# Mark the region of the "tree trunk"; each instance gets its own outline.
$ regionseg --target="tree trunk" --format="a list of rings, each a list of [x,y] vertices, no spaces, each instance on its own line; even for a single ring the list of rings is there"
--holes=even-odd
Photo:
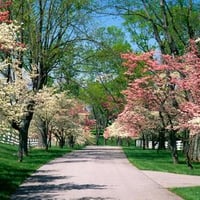
[[[146,137],[145,141],[145,145],[148,150],[149,148],[149,138],[147,134],[146,136],[145,139]]]
[[[99,145],[99,134],[100,133],[96,132],[96,145]]]
[[[23,143],[24,155],[27,156],[28,156],[28,134],[29,124],[28,127],[24,127],[25,131],[24,129],[23,136]]]
[[[31,121],[33,117],[33,112],[27,112],[23,119],[22,120],[20,131],[22,135],[23,142],[23,146],[24,154],[25,155],[27,156],[28,154],[28,131]]]
[[[184,130],[183,135],[182,141],[183,143],[183,154],[185,155],[186,161],[187,166],[191,169],[193,169],[193,168],[189,154],[190,145],[189,140],[189,132],[188,130]]]
[[[26,118],[24,119],[23,119],[21,124],[20,125],[17,130],[19,131],[19,153],[18,151],[19,161],[22,162],[23,160],[23,155],[29,156],[28,155],[28,131],[31,119],[30,118]]]
[[[48,139],[46,133],[45,133],[43,134],[42,135],[42,140],[43,146],[47,152],[48,150]]]
[[[143,133],[142,136],[142,147],[144,151],[146,149],[145,142],[145,137]]]
[[[171,151],[172,159],[174,164],[177,164],[178,162],[178,155],[176,141],[176,131],[172,130],[169,132],[169,147]]]
[[[59,139],[59,147],[62,148],[64,147],[65,143],[65,137],[61,136]],[[73,143],[70,142],[70,147],[73,147]]]
[[[99,145],[100,142],[99,141],[101,133],[101,128],[100,127],[102,126],[98,125],[96,127],[96,145]]]
[[[28,153],[28,131],[30,124],[30,123],[32,119],[32,115],[34,114],[30,113],[28,114],[30,115],[28,115],[23,119],[21,124],[20,127],[20,133],[22,140],[23,151],[24,155],[26,155],[27,157]]]
[[[44,148],[45,148],[46,151],[48,151],[48,146],[49,148],[48,143],[48,132],[49,132],[48,128],[48,124],[46,120],[42,120],[42,118],[39,122],[39,128],[40,126],[39,130],[41,137],[41,144],[42,142],[41,146]]]
[[[122,138],[121,137],[117,137],[116,143],[117,141],[117,146],[122,146]]]
[[[71,134],[69,137],[69,145],[72,149],[73,148],[75,143],[74,138],[73,134],[72,136]]]
[[[52,142],[52,133],[49,129],[49,134],[48,143],[48,147],[51,148]]]
[[[159,132],[158,141],[158,150],[165,149],[165,129],[161,129]]]
[[[19,132],[19,140],[18,153],[18,161],[21,162],[23,161],[23,145],[24,147],[23,142],[22,134]]]
[[[21,122],[19,123],[14,120],[11,123],[12,128],[13,128],[19,132],[19,150],[18,154],[19,158],[19,160],[21,163],[23,159],[23,155],[28,155],[28,131],[30,124],[31,121],[33,116],[33,110],[34,102],[32,101],[30,101],[27,106],[27,112],[26,112],[21,120]]]
[[[188,153],[190,160],[200,162],[200,133],[199,133],[195,135],[194,135],[189,138],[189,151]]]

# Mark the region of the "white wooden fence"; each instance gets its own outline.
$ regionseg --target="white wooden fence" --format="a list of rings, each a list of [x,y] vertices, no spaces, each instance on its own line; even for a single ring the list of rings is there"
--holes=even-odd
[[[8,134],[4,134],[0,135],[0,143],[2,143],[14,145],[18,145],[19,143],[19,137],[17,135],[10,133],[6,133]],[[28,142],[29,147],[35,147],[39,145],[39,140],[34,138],[30,138],[29,137]]]
[[[177,150],[182,150],[183,148],[183,144],[181,140],[178,140],[176,144],[177,146]],[[141,140],[136,140],[136,146],[138,147],[142,147],[143,145],[143,141]],[[152,149],[152,141],[150,141],[149,140],[148,145],[146,145],[148,149]],[[165,141],[165,147],[167,150],[168,146],[168,141]],[[155,149],[158,149],[158,142],[155,146]]]

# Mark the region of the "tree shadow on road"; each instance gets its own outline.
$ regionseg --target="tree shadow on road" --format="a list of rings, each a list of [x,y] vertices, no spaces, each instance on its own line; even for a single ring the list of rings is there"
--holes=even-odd
[[[15,194],[11,196],[11,200],[31,200],[56,199],[56,196],[64,191],[78,190],[76,191],[83,190],[91,189],[95,190],[95,189],[99,190],[106,189],[106,185],[88,184],[76,184],[72,182],[66,182],[72,177],[70,176],[60,176],[48,175],[49,170],[45,171],[46,170],[38,170],[38,172],[34,174],[25,181],[29,184],[27,184],[21,185],[18,189]],[[63,183],[57,184],[55,184],[52,182],[60,180]],[[51,170],[49,171],[53,171],[55,170]]]
[[[89,160],[93,159],[104,160],[109,160],[122,159],[126,158],[126,157],[122,151],[121,149],[117,148],[87,148],[85,149],[76,151],[76,152],[69,154],[65,156],[66,160],[63,162],[69,162],[73,160],[79,162],[83,161],[86,162],[89,158]],[[68,159],[70,160],[67,160]]]
[[[79,184],[68,181],[73,176],[57,176],[55,170],[55,175],[48,175],[52,173],[54,174],[54,170],[44,170],[40,169],[34,174],[30,177],[28,179],[26,184],[20,186],[15,194],[11,198],[11,200],[30,200],[57,199],[58,195],[68,191],[76,190],[77,192],[81,190],[103,190],[107,189],[108,185],[96,184]],[[92,160],[92,162],[99,162],[109,160],[107,161],[118,159],[122,159],[126,158],[120,148],[106,149],[108,148],[90,148],[92,149],[85,148],[87,149],[79,150],[69,154],[55,160],[47,164],[48,165],[63,163],[83,162],[87,162]],[[97,197],[83,197],[75,200],[89,200],[93,199],[100,200],[108,200],[113,198]]]
[[[81,197],[83,198],[73,199],[70,200],[115,200],[113,198],[105,197]]]
[[[17,194],[10,199],[17,200],[31,200],[50,199],[54,199],[54,196],[55,198],[57,194],[62,193],[62,191],[69,190],[67,191],[74,190],[80,190],[95,189],[99,190],[106,189],[106,185],[88,184],[83,184],[65,183],[60,184],[56,185],[54,184],[50,184],[46,183],[48,184],[38,184],[36,185],[32,184],[23,186],[23,185],[20,187],[16,193]]]

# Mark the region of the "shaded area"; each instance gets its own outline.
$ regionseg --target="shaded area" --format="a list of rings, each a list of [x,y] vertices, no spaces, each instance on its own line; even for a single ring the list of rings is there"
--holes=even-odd
[[[49,164],[49,165],[57,163],[70,163],[68,164],[73,163],[82,163],[87,162],[90,160],[88,159],[75,159],[70,157],[70,159],[65,158],[67,159],[65,161],[61,161],[57,160],[50,163]]]
[[[29,178],[28,178],[26,182],[33,183],[37,183],[35,182],[40,183],[42,183],[51,182],[55,180],[64,179],[66,180],[72,177],[68,176],[70,177],[64,176],[54,176],[44,175],[38,174],[34,174],[34,175]]]
[[[44,166],[43,166],[19,188],[16,194],[11,197],[11,200],[41,200],[45,199],[87,200],[117,200],[140,199],[146,198],[150,200],[157,199],[169,200],[170,199],[177,200],[182,198],[177,197],[162,187],[136,168],[132,167],[127,160],[120,147],[105,147],[89,146],[83,150],[79,150],[52,161]]]
[[[61,183],[63,184],[59,184],[55,185],[56,184],[35,185],[21,186],[19,191],[21,195],[22,194],[26,194],[30,195],[32,193],[39,193],[43,192],[48,193],[54,193],[56,191],[69,190],[78,190],[95,189],[105,189],[106,186],[105,185],[89,184],[83,184],[65,183]]]
[[[105,160],[103,161],[109,160],[107,161],[118,159],[124,159],[125,157],[123,153],[122,155],[121,149],[116,147],[106,148],[101,147],[101,148],[96,149],[91,146],[90,146],[83,150],[79,150],[75,152],[77,153],[72,153],[68,155],[66,155],[66,159],[64,162],[82,162],[86,162],[90,160],[99,160],[97,161]],[[52,162],[52,164],[57,163],[59,163],[59,160],[54,161],[56,162]],[[61,163],[63,163],[63,162],[62,160]],[[51,164],[50,162],[49,164]],[[67,160],[68,159],[70,160]]]
[[[28,170],[22,167],[21,168],[17,166],[17,167],[9,165],[11,164],[9,163],[8,165],[4,164],[0,166],[0,198],[1,200],[5,199],[9,199],[10,193],[15,191],[20,183],[22,183],[24,179],[26,179],[30,174],[34,172],[34,170]]]
[[[34,194],[35,195],[23,196],[21,195],[17,197],[13,198],[10,199],[15,200],[47,200],[48,198],[48,200],[52,199],[56,199],[54,197],[57,195],[49,194],[44,194],[40,195]]]
[[[67,164],[74,163],[86,163],[91,161],[98,162],[102,160],[107,160],[109,161],[115,159],[124,159],[124,155],[121,152],[121,148],[99,148],[87,147],[87,148],[73,152],[62,157],[52,161],[45,166],[50,169],[46,170],[40,169],[34,174],[26,180],[24,184],[20,186],[16,193],[10,198],[14,200],[17,199],[31,199],[35,200],[42,199],[56,199],[62,192],[67,193],[67,191],[78,190],[76,191],[83,190],[100,190],[107,189],[107,185],[101,184],[91,183],[85,184],[85,182],[81,183],[76,183],[72,181],[70,183],[69,179],[74,177],[69,175],[65,176],[61,176],[57,175],[58,169],[54,167],[54,165],[59,166],[63,166],[64,168],[60,167],[60,169],[64,169]],[[109,197],[108,198],[102,197],[87,197],[87,196],[80,199],[97,199],[101,200],[106,199],[113,199]]]
[[[73,199],[70,200],[116,200],[114,198],[104,197],[106,198],[98,197],[81,197],[83,198]]]
[[[63,192],[61,191],[69,190],[67,191],[74,190],[87,190],[89,189],[96,190],[94,189],[99,190],[106,189],[106,186],[104,185],[90,184],[81,184],[67,183],[64,183],[60,184],[56,184],[58,185],[53,184],[49,184],[29,185],[21,186],[17,192],[15,197],[14,197],[10,199],[17,200],[31,200],[50,199],[54,199],[54,197],[59,196],[57,195]]]
[[[0,199],[2,200],[7,199],[5,200],[9,199],[10,195],[14,192],[23,181],[33,173],[43,164],[53,159],[63,155],[70,151],[69,149],[52,148],[47,152],[42,149],[30,149],[29,154],[29,156],[25,157],[22,163],[18,162],[18,158],[17,154],[18,150],[18,146],[13,145],[1,144],[0,142],[0,195]]]

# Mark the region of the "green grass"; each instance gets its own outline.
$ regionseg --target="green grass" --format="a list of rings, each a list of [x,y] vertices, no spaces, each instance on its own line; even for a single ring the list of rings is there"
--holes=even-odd
[[[52,148],[47,152],[41,149],[32,149],[30,152],[28,157],[25,157],[22,163],[18,162],[17,153],[17,146],[6,145],[4,144],[0,144],[0,199],[2,200],[9,199],[10,195],[14,192],[19,185],[38,168],[49,161],[66,153],[72,151],[69,149]],[[193,163],[194,168],[195,169],[191,170],[186,166],[183,155],[180,153],[179,157],[180,159],[180,164],[173,165],[172,161],[171,156],[169,151],[159,151],[159,153],[155,150],[144,150],[133,147],[123,147],[124,151],[131,163],[140,169],[145,170],[149,170],[170,172],[183,174],[196,175],[200,175],[200,163]],[[191,187],[187,188],[174,188],[170,190],[187,200],[200,200],[200,187]],[[113,144],[116,142],[110,141],[108,142]]]
[[[179,164],[173,164],[171,156],[170,151],[164,150],[162,150],[158,152],[155,150],[144,150],[133,147],[123,147],[125,153],[130,162],[138,168],[142,170],[148,170],[159,171],[176,173],[180,174],[195,175],[200,175],[200,163],[193,163],[193,165],[194,169],[192,171],[191,169],[187,167],[184,156],[180,151],[179,154]]]
[[[57,157],[59,157],[65,154],[66,153],[71,151],[70,149],[62,148],[64,149],[56,148],[52,148],[47,152],[41,149],[32,149],[29,154],[29,156],[25,157],[24,158],[23,162],[18,162],[17,153],[17,146],[8,145],[4,144],[0,144],[0,198],[1,200],[5,199],[9,199],[10,196],[23,181],[34,172],[41,166],[51,160]]]
[[[200,186],[196,186],[198,187],[189,187],[183,188],[185,187],[181,188],[173,188],[169,190],[175,193],[181,197],[186,200],[200,200]]]
[[[104,137],[102,136],[100,136],[98,141],[98,145],[105,145],[112,146],[116,146],[118,145],[117,140],[117,138],[110,138],[106,140],[106,145],[105,142]],[[128,146],[127,140],[128,139],[124,138],[123,137],[121,146]],[[131,145],[135,146],[135,140],[131,139],[129,139],[129,145]]]
[[[179,152],[179,164],[173,164],[170,152],[166,150],[159,151],[159,153],[158,154],[156,150],[144,150],[133,147],[123,147],[125,153],[127,157],[132,164],[138,168],[142,170],[149,170],[167,172],[182,174],[193,175],[199,175],[200,177],[200,163],[193,163],[193,165],[194,169],[192,170],[188,168],[185,162],[185,158],[181,152]],[[170,190],[183,198],[183,199],[188,200],[200,200],[200,186],[196,187],[174,188],[170,189]]]

